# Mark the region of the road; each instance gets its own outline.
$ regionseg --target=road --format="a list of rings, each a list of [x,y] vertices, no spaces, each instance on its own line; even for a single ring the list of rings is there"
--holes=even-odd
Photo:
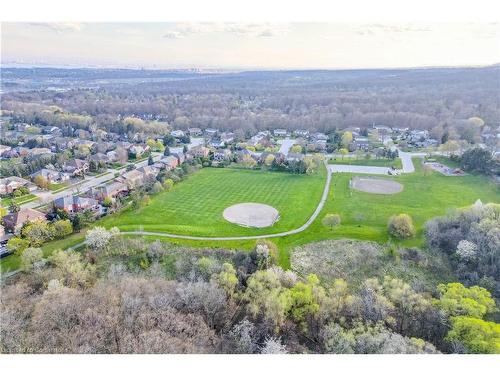
[[[48,191],[44,191],[34,192],[33,194],[37,195],[40,199],[22,204],[22,208],[35,208],[49,203],[58,198],[86,191],[105,182],[112,180],[117,172],[121,174],[126,173],[126,167],[120,170],[112,169],[108,169],[105,174],[97,176],[89,176],[82,180],[61,191],[55,193]],[[148,165],[148,160],[146,159],[135,164],[137,168]],[[161,158],[161,154],[155,154],[152,159],[157,160]]]
[[[398,150],[399,157],[401,158],[402,164],[403,173],[411,173],[415,172],[415,168],[412,159],[414,157],[424,157],[427,155],[424,153],[412,153],[404,152],[399,149],[394,148]]]
[[[295,144],[295,141],[296,140],[287,138],[277,142],[281,143],[280,144],[280,148],[279,152],[285,155],[286,156],[288,156],[289,151],[291,147]]]

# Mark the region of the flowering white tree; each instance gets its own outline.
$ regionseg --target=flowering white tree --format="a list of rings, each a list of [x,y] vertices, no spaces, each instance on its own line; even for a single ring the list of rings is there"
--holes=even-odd
[[[457,250],[456,252],[459,257],[464,260],[471,260],[476,258],[477,254],[477,245],[467,240],[461,240],[457,246]]]
[[[21,255],[21,268],[25,271],[29,271],[33,269],[37,263],[42,261],[43,257],[43,253],[41,249],[39,248],[30,247],[23,251]]]
[[[282,344],[280,338],[268,337],[265,341],[265,342],[261,350],[261,354],[287,354],[287,352],[286,347]]]
[[[108,244],[111,238],[119,234],[119,228],[114,227],[108,231],[103,227],[95,227],[88,231],[86,237],[86,242],[89,247],[97,251],[103,250]]]

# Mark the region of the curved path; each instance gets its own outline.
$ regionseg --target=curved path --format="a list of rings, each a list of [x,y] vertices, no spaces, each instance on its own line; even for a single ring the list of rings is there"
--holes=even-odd
[[[161,232],[141,231],[121,231],[120,234],[124,235],[157,236],[162,237],[180,239],[208,241],[220,241],[243,240],[263,239],[268,238],[284,237],[302,232],[308,228],[318,216],[323,208],[328,196],[332,174],[328,167],[327,169],[327,177],[321,199],[312,215],[301,227],[291,230],[283,232],[250,236],[216,237],[208,237],[184,235],[173,234]],[[4,280],[20,272],[20,270],[17,270],[1,275],[1,279]],[[77,249],[85,245],[86,241],[83,241],[73,246],[69,247],[64,250],[72,250]],[[326,162],[324,167],[327,167]]]
[[[143,231],[121,231],[120,234],[131,235],[143,235],[156,236],[179,239],[196,240],[209,240],[220,241],[243,240],[248,240],[269,238],[282,237],[299,233],[307,229],[313,222],[316,219],[323,208],[328,196],[332,173],[327,167],[327,177],[321,199],[320,200],[315,210],[311,216],[301,227],[291,230],[283,232],[251,236],[213,237],[195,236],[187,235],[173,234],[161,232]],[[81,246],[84,244],[81,243],[75,246]]]

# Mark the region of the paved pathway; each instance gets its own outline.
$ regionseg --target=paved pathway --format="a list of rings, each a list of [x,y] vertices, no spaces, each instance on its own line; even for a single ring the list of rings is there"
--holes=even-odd
[[[354,173],[373,174],[388,175],[390,168],[386,167],[368,166],[351,165],[343,164],[331,164],[327,166],[331,173],[339,172],[340,173],[344,172],[345,173]]]
[[[423,157],[427,155],[424,153],[412,153],[404,152],[396,148],[398,151],[399,157],[401,158],[402,164],[403,173],[411,173],[415,172],[415,168],[412,159],[414,157]]]
[[[315,210],[311,216],[301,227],[288,231],[277,233],[259,235],[249,236],[216,237],[208,237],[173,234],[160,232],[144,231],[123,231],[119,234],[126,235],[155,236],[180,239],[197,240],[227,241],[236,240],[247,240],[271,238],[282,237],[299,233],[304,231],[311,225],[321,212],[327,199],[331,182],[331,172],[327,167],[327,177],[321,199],[320,200]],[[16,274],[21,271],[17,270],[2,275],[2,281]],[[67,250],[75,250],[85,245],[85,240],[79,243],[66,249]]]

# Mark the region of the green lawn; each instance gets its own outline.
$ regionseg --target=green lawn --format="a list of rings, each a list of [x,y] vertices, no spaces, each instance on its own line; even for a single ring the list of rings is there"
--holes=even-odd
[[[137,210],[127,209],[121,213],[104,219],[103,224],[108,227],[116,226],[123,230],[137,230],[141,228],[147,231],[159,231],[179,234],[200,235],[198,236],[252,235],[279,232],[296,228],[304,224],[315,209],[320,199],[325,183],[325,171],[312,175],[297,175],[275,172],[246,170],[205,168],[190,176],[187,180],[175,185],[172,191],[161,193],[153,197],[149,206]],[[259,229],[241,227],[227,222],[221,215],[226,207],[243,202],[253,202],[269,204],[280,212],[280,220],[272,227]]]
[[[324,184],[325,172],[311,176],[300,176],[274,172],[205,168],[175,186],[171,192],[161,193],[154,197],[150,205],[137,211],[128,209],[121,213],[107,217],[94,225],[117,226],[124,230],[137,230],[141,224],[147,230],[208,236],[225,235],[239,236],[282,231],[301,226],[314,210],[320,198]],[[400,242],[406,246],[423,246],[423,223],[433,217],[443,215],[452,208],[468,206],[478,200],[500,203],[500,189],[485,176],[469,175],[458,177],[447,177],[433,171],[425,177],[422,171],[421,158],[414,159],[417,172],[394,177],[376,177],[396,180],[404,185],[404,191],[394,195],[378,195],[349,190],[349,181],[353,174],[334,174],[327,203],[317,220],[305,232],[285,237],[272,239],[280,248],[280,264],[289,268],[289,253],[295,246],[331,238],[351,238],[385,243],[390,240],[386,227],[389,216],[403,212],[411,214],[418,231],[416,238]],[[280,211],[282,218],[274,227],[260,230],[241,227],[225,222],[221,215],[224,208],[232,204],[245,201],[253,201],[271,204]],[[257,241],[200,241],[148,237],[147,238],[173,242],[184,246],[251,249]],[[56,248],[65,248],[79,242],[84,237],[82,233],[44,245],[44,253],[48,254]],[[340,213],[342,221],[341,227],[331,231],[322,225],[321,220],[326,213]],[[2,269],[16,267],[18,261],[14,255],[0,260]]]
[[[1,205],[4,207],[8,207],[11,203],[13,201],[20,205],[24,203],[30,202],[38,199],[37,195],[31,194],[27,194],[20,197],[12,198],[2,198],[1,201]]]
[[[69,187],[69,183],[65,182],[61,183],[51,183],[49,186],[49,190],[53,192],[58,191],[64,190],[65,189]]]
[[[351,165],[372,166],[389,167],[393,166],[398,169],[402,169],[402,163],[400,157],[393,160],[387,159],[368,159],[360,158],[358,159],[350,157],[346,157],[343,159],[340,157],[336,157],[338,158],[328,160],[329,164],[346,164]]]
[[[386,242],[390,240],[387,231],[387,223],[390,216],[400,213],[407,213],[412,216],[418,232],[416,237],[401,243],[408,246],[423,246],[423,231],[424,223],[433,217],[444,215],[451,209],[470,205],[480,198],[484,203],[491,202],[500,203],[500,189],[491,182],[487,177],[478,175],[468,175],[460,177],[448,177],[432,171],[427,177],[422,174],[422,159],[413,158],[417,172],[410,174],[405,174],[395,177],[388,177],[376,176],[376,178],[392,179],[404,184],[404,190],[400,193],[393,195],[381,195],[365,193],[349,189],[349,181],[353,174],[343,173],[334,174],[328,200],[318,219],[311,226],[307,231],[296,235],[278,239],[276,243],[282,248],[281,259],[283,265],[288,265],[289,250],[295,246],[314,241],[330,238],[350,238]],[[340,213],[342,221],[341,226],[333,231],[326,229],[321,223],[321,218],[327,213]]]

